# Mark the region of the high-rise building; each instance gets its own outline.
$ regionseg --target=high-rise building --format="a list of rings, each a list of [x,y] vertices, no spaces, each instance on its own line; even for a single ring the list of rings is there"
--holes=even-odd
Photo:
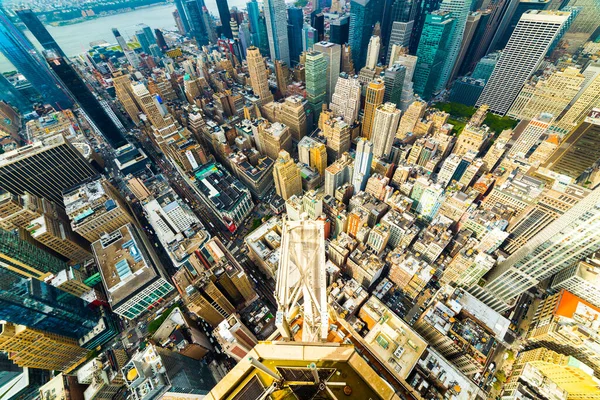
[[[40,44],[45,50],[52,51],[65,58],[66,56],[62,50],[35,14],[31,9],[23,9],[15,11],[15,12],[19,18],[26,26]]]
[[[0,326],[0,350],[8,352],[11,360],[16,364],[22,367],[69,372],[86,360],[89,350],[80,346],[76,339],[35,329],[19,324],[4,322]]]
[[[374,70],[378,63],[379,58],[379,54],[381,46],[381,37],[374,35],[369,40],[367,51],[367,55],[365,65],[365,67],[371,70]]]
[[[395,0],[392,2],[390,1],[386,2],[386,8],[384,12],[384,18],[382,28],[382,36],[383,42],[386,47],[391,48],[394,44],[406,47],[408,47],[410,43],[410,37],[415,16],[417,9],[417,2],[412,0]],[[399,39],[397,35],[398,27],[403,25],[406,27],[410,26],[403,38]],[[391,3],[391,9],[389,6]]]
[[[307,100],[313,111],[315,120],[318,120],[323,105],[326,101],[327,89],[328,84],[327,75],[328,64],[327,59],[323,53],[313,51],[306,54],[305,71],[305,79],[307,96]]]
[[[225,353],[239,362],[245,357],[247,353],[251,351],[258,343],[258,341],[254,334],[244,325],[237,315],[233,314],[226,319],[222,321],[214,332],[216,340],[221,346]]]
[[[582,173],[595,164],[600,156],[600,150],[596,144],[600,137],[600,109],[595,108],[585,120],[565,138],[561,144],[551,156],[546,161],[543,166],[553,171],[570,177],[576,179],[580,177]]]
[[[184,9],[183,0],[175,0],[175,5],[184,30],[183,34],[186,34],[190,29],[190,25]]]
[[[36,91],[40,93],[45,102],[49,103],[53,107],[57,109],[65,109],[72,108],[73,104],[73,100],[63,84],[55,76],[31,43],[17,27],[13,23],[0,6],[0,51],[21,74],[23,74]]]
[[[361,86],[359,81],[355,77],[351,77],[345,73],[341,73],[337,80],[334,92],[331,99],[330,107],[335,116],[341,116],[347,124],[352,124],[357,120],[360,109],[361,95]]]
[[[309,165],[317,170],[321,176],[324,176],[325,170],[327,167],[327,160],[326,145],[310,137],[306,136],[298,143],[299,162]]]
[[[353,173],[353,160],[348,153],[343,153],[341,157],[328,167],[325,170],[325,182],[324,186],[325,194],[330,196],[334,196],[336,189],[342,186],[342,185],[351,181]]]
[[[367,181],[370,176],[372,159],[373,159],[373,146],[371,142],[364,138],[362,138],[358,141],[354,165],[352,180],[352,184],[354,187],[354,193],[357,193],[365,188]]]
[[[277,194],[285,200],[294,195],[299,196],[302,194],[302,179],[300,173],[300,169],[290,156],[288,152],[282,151],[276,160],[273,170],[273,175]]]
[[[597,257],[577,262],[572,266],[560,272],[554,277],[551,285],[552,289],[557,290],[565,289],[570,292],[597,307],[600,307],[600,294],[597,289],[600,282],[600,268]]]
[[[284,0],[266,0],[264,4],[264,10],[270,50],[270,58],[273,60],[280,60],[285,62],[289,65],[291,65],[288,37],[287,8]]]
[[[304,107],[305,100],[300,96],[295,95],[286,97],[285,101],[281,105],[278,122],[280,122],[289,128],[292,139],[298,142],[304,137],[307,132],[307,122],[306,111]]]
[[[572,23],[570,27],[564,36],[564,40],[569,44],[569,52],[573,52],[581,45],[585,43],[596,30],[598,25],[598,20],[600,17],[600,4],[592,0],[569,0],[565,7],[581,8],[581,11]]]
[[[140,66],[140,60],[138,56],[134,51],[130,49],[125,40],[120,33],[116,28],[112,28],[113,34],[119,45],[123,51],[127,60],[132,67],[137,68]]]
[[[482,14],[480,11],[469,12],[469,13],[467,18],[459,52],[450,76],[448,83],[452,82],[457,76],[460,69],[463,64],[466,55],[474,40],[478,40],[475,36],[476,33],[480,33],[479,27],[481,22]]]
[[[362,69],[365,65],[367,54],[369,40],[373,34],[373,28],[378,21],[381,21],[383,10],[383,0],[352,0],[350,8],[350,32],[349,45],[353,50],[352,54],[353,58],[354,67],[358,70]]]
[[[96,131],[100,132],[104,137],[115,149],[127,143],[120,130],[104,108],[82,79],[78,74],[73,66],[68,63],[65,58],[48,53],[47,56],[47,62],[56,74],[73,95],[82,109],[88,117],[89,121]]]
[[[303,50],[302,45],[302,31],[304,20],[303,9],[296,7],[291,7],[287,9],[288,17],[288,32],[289,46],[291,66],[295,66],[299,61],[300,54]]]
[[[543,113],[552,114],[555,118],[559,116],[573,100],[578,93],[585,78],[582,74],[579,73],[579,68],[571,67],[565,69],[556,71],[550,75],[547,79],[540,78],[535,84],[526,84],[516,98],[507,115],[512,118],[520,120],[525,119],[532,119]]]
[[[27,192],[41,198],[46,198],[57,204],[62,204],[62,192],[88,178],[98,174],[76,148],[71,145],[62,135],[58,134],[26,146],[0,155],[0,187],[15,195],[22,195]]]
[[[129,223],[133,223],[133,218],[130,214],[125,203],[111,183],[104,178],[97,176],[80,183],[64,191],[63,200],[66,212],[70,220],[73,231],[85,238],[90,242],[95,242],[108,232],[112,232]]]
[[[384,95],[384,101],[394,103],[399,108],[401,107],[402,103],[403,86],[405,81],[405,76],[408,70],[403,65],[395,64],[394,65],[385,70],[384,77],[385,90]]]
[[[397,22],[393,22],[392,27],[390,39],[387,49],[386,62],[388,65],[392,64],[391,59],[392,52],[395,47],[408,49],[409,44],[410,46],[411,35],[413,31],[414,21],[402,22],[395,21]]]
[[[189,24],[189,33],[196,41],[199,46],[206,45],[210,42],[209,41],[208,30],[204,22],[203,11],[198,1],[194,0],[186,1],[185,5],[187,12]],[[226,25],[229,26],[229,23]]]
[[[408,133],[412,133],[417,123],[424,115],[427,108],[427,104],[423,102],[419,101],[413,101],[410,105],[402,117],[400,122],[396,136],[402,140]]]
[[[546,191],[532,204],[515,217],[513,222],[508,226],[507,230],[510,234],[503,247],[504,251],[511,254],[518,250],[543,229],[562,215],[589,193],[589,190],[583,188],[575,185],[570,185],[562,192],[550,189]]]
[[[331,42],[343,45],[348,42],[349,38],[349,28],[350,18],[347,14],[334,19],[330,20],[330,30],[329,39]]]
[[[452,13],[445,11],[436,11],[426,16],[416,55],[417,57],[417,63],[413,78],[415,92],[425,99],[429,99],[433,94],[443,86],[439,84],[443,81],[443,73],[450,48],[452,44],[451,40],[453,36],[452,34],[455,28],[456,20],[452,17]]]
[[[452,31],[449,32],[447,51],[442,69],[437,83],[434,89],[436,92],[444,89],[450,80],[456,64],[458,60],[460,51],[463,44],[463,38],[465,34],[465,30],[469,16],[474,0],[442,0],[440,7],[440,11],[450,13],[455,22]]]
[[[232,31],[230,26],[230,22],[231,16],[229,6],[227,0],[218,0],[216,1],[221,25],[221,34],[225,36],[225,37],[229,39],[233,39]]]
[[[303,51],[312,51],[314,44],[318,42],[318,34],[316,30],[308,24],[304,23],[303,27],[302,36],[302,41]]]
[[[129,74],[124,74],[120,72],[116,72],[113,76],[113,86],[115,89],[116,96],[119,101],[135,125],[140,123],[139,113],[141,112],[134,98],[134,95],[132,89],[132,83]]]
[[[400,120],[401,112],[394,103],[387,102],[376,107],[373,125],[373,133],[371,136],[371,140],[373,143],[373,156],[379,158],[391,155],[391,150],[398,126]]]
[[[258,48],[253,46],[248,48],[246,58],[248,65],[248,69],[250,77],[250,81],[254,94],[260,98],[262,104],[266,104],[273,101],[273,96],[270,91],[268,83],[268,72],[263,59]]]
[[[151,55],[150,46],[150,42],[147,37],[145,32],[141,29],[135,32],[135,36],[136,40],[140,45],[144,53],[148,54],[146,55]]]
[[[376,79],[368,84],[366,89],[364,115],[362,125],[362,136],[368,139],[372,138],[373,130],[373,123],[375,116],[375,111],[379,105],[383,104],[385,92],[385,82],[381,79]]]
[[[327,75],[326,102],[330,103],[340,74],[341,60],[341,46],[334,43],[322,41],[314,44],[313,49],[317,52],[323,53],[327,61]]]
[[[415,4],[415,11],[413,31],[411,35],[409,51],[413,54],[415,54],[417,50],[418,46],[420,40],[427,15],[435,11],[439,10],[440,6],[442,0],[424,0]]]
[[[516,127],[515,132],[518,132],[519,134],[517,139],[509,151],[507,156],[526,158],[533,147],[537,144],[540,139],[547,131],[553,118],[552,114],[547,114],[543,113],[529,121],[525,120],[521,121],[520,126]]]
[[[582,90],[576,97],[576,101],[571,106],[563,116],[552,124],[551,131],[555,132],[560,135],[564,136],[573,130],[599,105],[600,97],[600,74],[596,75],[592,75],[591,79],[586,83],[584,82]],[[597,70],[600,68],[593,68]]]
[[[46,214],[30,221],[26,229],[35,240],[59,254],[67,258],[73,262],[81,262],[92,257],[89,249],[89,244],[78,235],[74,234],[67,222],[59,218]]]
[[[160,305],[172,292],[174,288],[168,281],[162,266],[150,243],[143,233],[131,224],[127,224],[114,231],[108,231],[91,245],[101,274],[103,284],[107,294],[109,302],[114,313],[124,318],[132,320]]]
[[[597,188],[537,234],[518,250],[505,260],[497,265],[485,278],[486,282],[483,288],[476,286],[470,289],[479,297],[490,305],[499,310],[505,310],[517,296],[533,286],[570,266],[575,262],[588,256],[600,249],[600,241],[598,237],[600,222],[600,211],[596,206],[600,198],[600,189]]]
[[[476,105],[488,104],[492,112],[503,115],[507,113],[524,85],[539,65],[564,24],[569,18],[571,12],[547,11],[530,11],[522,15],[500,58]]]

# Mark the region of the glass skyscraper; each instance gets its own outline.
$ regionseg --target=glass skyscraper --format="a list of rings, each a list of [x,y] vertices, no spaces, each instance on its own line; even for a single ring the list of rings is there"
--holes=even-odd
[[[361,69],[365,65],[369,41],[373,33],[373,29],[376,23],[381,21],[383,6],[383,0],[352,0],[351,4],[350,13],[349,43],[352,51],[354,66],[357,71]]]
[[[217,5],[220,18],[222,26],[221,31],[222,35],[230,39],[233,39],[233,36],[230,24],[231,17],[229,8],[227,0],[216,0]]]
[[[4,75],[0,73],[0,98],[11,105],[17,109],[22,113],[25,113],[32,110],[32,102],[28,99],[13,85],[8,81]]]
[[[295,7],[289,7],[288,10],[288,33],[290,53],[290,58],[293,66],[299,62],[299,57],[302,50],[302,40],[303,16],[303,9]]]
[[[192,37],[196,40],[199,46],[206,45],[209,43],[208,37],[208,33],[205,25],[203,20],[202,9],[196,0],[190,0],[186,2],[186,8],[189,18],[189,32]]]
[[[85,335],[97,325],[99,317],[88,305],[84,300],[36,279],[23,277],[4,268],[0,268],[0,319],[5,321],[56,334],[78,339]]]
[[[285,62],[290,66],[290,53],[288,39],[287,7],[284,0],[266,0],[264,3],[264,11],[269,43],[270,53],[270,58],[273,60],[280,60]]]
[[[66,109],[73,107],[73,102],[68,93],[60,82],[44,62],[31,43],[23,34],[12,22],[8,17],[4,10],[0,6],[0,50],[12,64],[31,84],[40,94],[44,102],[48,103],[57,109]]]
[[[98,131],[100,131],[114,149],[126,144],[126,141],[117,126],[109,116],[93,93],[89,89],[85,83],[75,70],[64,58],[48,54],[48,63],[52,69],[74,96],[81,107],[85,112],[93,123]]]
[[[22,9],[15,12],[22,22],[23,22],[45,50],[50,50],[64,57],[64,53],[57,43],[31,9]]]
[[[428,14],[423,28],[416,55],[418,57],[413,79],[415,92],[423,98],[427,100],[431,97],[438,84],[447,55],[450,42],[455,23],[450,12],[437,11],[430,14]]]

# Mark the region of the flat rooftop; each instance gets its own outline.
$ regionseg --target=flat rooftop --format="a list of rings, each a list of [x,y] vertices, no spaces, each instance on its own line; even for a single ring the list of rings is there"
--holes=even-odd
[[[143,243],[132,225],[128,224],[111,233],[105,235],[91,245],[94,252],[104,285],[108,293],[109,303],[114,307],[158,276],[157,272],[147,259],[147,254]]]
[[[233,210],[242,198],[248,195],[247,190],[238,180],[227,172],[221,165],[214,163],[209,163],[194,171],[197,186],[204,196],[209,199],[218,210],[229,211]]]

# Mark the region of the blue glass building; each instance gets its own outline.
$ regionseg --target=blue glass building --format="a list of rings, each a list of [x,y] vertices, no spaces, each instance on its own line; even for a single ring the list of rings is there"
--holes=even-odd
[[[64,57],[66,56],[60,47],[31,9],[16,10],[17,17],[23,22],[45,50],[49,50]]]
[[[190,30],[190,26],[182,0],[175,0],[175,5],[183,25],[183,28],[187,34]]]
[[[12,22],[8,17],[4,10],[0,6],[0,50],[12,64],[31,84],[40,94],[43,100],[57,109],[66,109],[73,107],[73,102],[65,88],[52,72],[37,52],[32,44]]]
[[[303,17],[303,9],[295,7],[290,7],[288,10],[288,36],[290,52],[290,56],[292,67],[296,65],[299,61],[299,57],[302,51],[302,41]]]
[[[373,33],[373,29],[376,23],[382,21],[383,5],[383,0],[351,0],[350,15],[349,42],[352,52],[354,66],[357,71],[361,69],[365,65],[369,41]]]
[[[204,23],[202,12],[202,8],[197,0],[190,0],[185,3],[189,19],[189,32],[192,38],[196,40],[199,46],[206,45],[209,43],[208,37],[208,32]]]

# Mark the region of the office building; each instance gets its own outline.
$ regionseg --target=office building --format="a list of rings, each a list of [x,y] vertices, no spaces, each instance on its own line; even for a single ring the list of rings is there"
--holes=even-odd
[[[266,23],[271,60],[279,60],[284,62],[288,65],[291,65],[288,36],[287,8],[284,0],[266,0],[264,4],[264,12]]]
[[[143,349],[137,351],[122,369],[122,373],[129,392],[133,399],[140,400],[166,399],[206,395],[212,389],[216,382],[214,377],[207,365],[179,353],[150,344]]]
[[[557,274],[553,279],[551,287],[555,290],[559,290],[564,289],[590,303],[597,307],[600,307],[600,293],[596,290],[600,282],[600,270],[597,258],[589,258],[578,262]]]
[[[349,38],[349,34],[350,16],[346,15],[342,15],[335,19],[330,20],[330,31],[329,40],[333,43],[344,45],[348,42]]]
[[[51,68],[60,79],[77,101],[85,113],[89,117],[89,121],[95,130],[101,133],[107,141],[113,148],[117,148],[127,143],[122,133],[108,113],[75,70],[73,66],[68,63],[65,58],[48,53],[46,56],[47,61]]]
[[[262,57],[258,48],[252,46],[247,49],[246,58],[250,77],[250,81],[254,94],[260,98],[261,104],[266,104],[273,101],[273,96],[270,91],[268,83],[268,71],[265,65],[263,57]]]
[[[305,137],[299,142],[298,147],[299,161],[317,170],[323,178],[325,171],[327,167],[327,158],[326,145],[309,137]]]
[[[434,89],[436,92],[444,89],[451,79],[457,62],[459,59],[459,54],[463,44],[464,34],[470,34],[466,30],[469,14],[473,6],[474,0],[442,0],[440,7],[440,12],[448,12],[454,20],[453,28],[449,33],[448,41],[444,63],[438,80]],[[468,43],[464,45],[467,47]]]
[[[569,67],[561,71],[559,70],[554,72],[546,79],[541,78],[534,84],[526,84],[517,97],[507,115],[515,119],[521,120],[526,119],[530,120],[542,113],[550,114],[557,118],[573,100],[578,93],[584,80],[584,76],[579,73],[579,69],[574,67]]]
[[[25,24],[27,28],[45,50],[52,51],[61,56],[66,57],[64,53],[42,23],[31,9],[22,9],[14,11],[20,20]]]
[[[204,12],[202,8],[200,7],[200,3],[194,0],[186,1],[185,5],[187,12],[189,24],[189,33],[199,46],[207,45],[209,42],[208,30],[204,22],[203,14]],[[229,28],[229,21],[227,25]]]
[[[299,61],[300,54],[303,50],[302,45],[302,32],[304,20],[303,9],[296,7],[291,7],[287,9],[288,17],[288,31],[289,47],[291,66],[295,66]]]
[[[23,367],[48,370],[69,372],[85,361],[89,350],[78,345],[77,340],[66,336],[49,333],[22,325],[3,322],[0,326],[0,350],[9,352],[9,358],[17,365]]]
[[[302,181],[299,168],[291,157],[288,152],[282,151],[276,160],[273,170],[273,175],[277,194],[285,200],[294,195],[299,196],[302,194]]]
[[[316,30],[308,24],[304,22],[302,33],[302,41],[303,51],[312,51],[314,44],[318,42],[318,34]]]
[[[390,102],[394,104],[399,108],[401,107],[402,103],[403,86],[405,81],[405,76],[407,71],[405,66],[398,64],[394,64],[394,65],[385,70],[384,77],[385,90],[384,97],[384,102]]]
[[[361,70],[365,66],[366,62],[368,47],[370,39],[373,34],[373,28],[378,21],[381,21],[384,5],[383,0],[352,0],[350,8],[350,22],[349,33],[350,37],[348,43],[352,50],[353,64],[357,71]]]
[[[464,63],[465,57],[469,49],[472,49],[472,43],[481,37],[475,37],[476,34],[481,34],[481,30],[480,28],[482,16],[484,17],[489,14],[489,10],[485,10],[485,12],[475,11],[470,11],[468,14],[462,39],[459,52],[452,71],[448,84],[452,82],[458,76],[458,72]],[[472,4],[472,6],[476,6],[476,4]]]
[[[594,109],[586,119],[564,139],[560,146],[556,150],[546,161],[543,166],[557,173],[576,179],[580,177],[582,173],[593,166],[597,161],[600,156],[600,149],[596,145],[597,141],[600,136],[600,109]]]
[[[378,63],[380,48],[381,50],[381,38],[378,36],[371,36],[368,46],[367,51],[367,55],[365,64],[365,68],[370,70],[374,70]]]
[[[184,9],[183,0],[175,0],[175,6],[182,24],[184,32],[180,34],[184,35],[190,31],[190,25]]]
[[[89,250],[89,244],[78,235],[71,230],[68,222],[54,216],[44,214],[38,218],[31,220],[25,229],[28,231],[32,238],[43,245],[75,263],[91,258],[91,253]]]
[[[5,153],[0,156],[0,187],[15,195],[22,195],[28,192],[40,198],[46,198],[57,204],[62,204],[62,192],[86,179],[96,175],[97,173],[76,148],[71,145],[60,133]]]
[[[148,241],[138,229],[131,224],[127,224],[114,231],[105,233],[100,239],[91,244],[107,295],[109,303],[114,313],[124,318],[132,320],[160,305],[173,291],[173,287],[167,280],[161,264]]]
[[[550,189],[545,191],[537,200],[516,216],[507,229],[510,234],[505,243],[503,248],[507,253],[512,254],[528,242],[543,229],[562,215],[588,194],[589,190],[583,188],[575,185],[570,185],[564,191],[558,191]]]
[[[546,227],[518,250],[505,260],[500,263],[485,277],[486,283],[483,288],[476,287],[472,288],[474,294],[498,310],[505,310],[517,296],[538,283],[567,268],[577,261],[589,256],[600,249],[600,241],[597,237],[600,220],[600,213],[595,206],[600,196],[600,190],[596,189],[589,194],[553,222]]]
[[[132,89],[132,83],[129,74],[125,74],[118,72],[113,75],[113,86],[115,89],[116,96],[119,101],[134,124],[137,125],[140,123],[139,113],[141,112],[134,98],[134,95]]]
[[[120,33],[116,28],[112,28],[112,32],[114,36],[122,50],[129,64],[135,68],[139,68],[140,64],[140,59],[136,53],[132,50],[130,48],[125,40]]]
[[[104,178],[96,176],[64,191],[63,200],[66,212],[70,220],[73,231],[85,238],[90,242],[94,242],[98,240],[106,233],[112,232],[126,224],[134,222],[126,205],[114,187]]]
[[[553,118],[552,114],[547,114],[543,113],[535,117],[529,121],[525,120],[520,123],[521,126],[516,127],[515,131],[518,135],[516,140],[509,151],[507,156],[514,157],[527,158],[530,151],[547,131]]]
[[[229,6],[227,0],[218,0],[217,5],[219,17],[221,24],[221,35],[222,35],[229,39],[233,39],[233,36],[230,24],[231,17],[230,12]]]
[[[540,302],[532,319],[526,338],[527,345],[542,346],[573,357],[584,363],[597,374],[600,370],[600,352],[598,348],[600,341],[597,335],[598,327],[595,321],[600,315],[600,308],[565,290],[562,290],[556,294],[550,295]]]
[[[306,54],[305,69],[305,81],[307,96],[307,100],[312,110],[314,116],[314,120],[318,120],[323,104],[327,102],[327,88],[328,84],[327,77],[328,62],[324,53],[313,51]]]
[[[328,167],[325,170],[325,182],[324,186],[325,194],[333,197],[336,189],[342,186],[342,185],[351,181],[353,173],[353,160],[348,153],[344,153],[341,157]]]
[[[358,141],[352,178],[352,184],[354,187],[354,193],[357,193],[365,188],[367,181],[370,176],[372,159],[373,159],[373,144],[368,140],[363,138]]]
[[[415,92],[425,99],[429,99],[442,86],[444,68],[448,54],[452,45],[450,40],[455,29],[456,21],[453,17],[452,13],[444,11],[436,11],[426,16],[416,55],[417,61],[413,78]]]
[[[469,106],[474,106],[484,89],[485,85],[485,81],[471,78],[472,77],[460,77],[453,82],[449,98],[453,102],[457,102]]]
[[[373,156],[378,158],[390,156],[391,150],[400,119],[401,112],[394,103],[387,102],[378,106],[375,111],[375,115],[373,123],[373,133],[370,140],[373,142]]]
[[[215,163],[209,163],[201,166],[192,173],[196,178],[194,188],[201,198],[204,204],[213,211],[215,215],[219,216],[222,222],[231,232],[235,232],[245,219],[250,213],[254,205],[252,201],[250,191],[237,179],[227,172],[227,171],[222,165]]]
[[[361,95],[361,86],[359,81],[355,77],[351,77],[345,73],[341,73],[337,80],[334,92],[331,99],[330,108],[336,116],[341,116],[346,124],[350,125],[357,121],[360,109]]]
[[[578,93],[576,97],[576,101],[572,104],[568,111],[558,120],[554,122],[550,130],[564,137],[567,134],[576,128],[580,123],[586,119],[599,103],[600,99],[600,74],[597,74],[586,83],[584,85],[583,90]]]
[[[376,79],[368,84],[366,89],[365,100],[364,115],[362,123],[362,136],[369,140],[372,136],[373,132],[373,124],[375,116],[375,110],[383,103],[385,94],[385,82],[381,79]]]
[[[285,97],[285,101],[281,105],[279,116],[279,122],[280,122],[289,128],[292,139],[297,142],[303,138],[307,132],[307,118],[305,106],[305,101],[301,96],[295,95]]]
[[[254,334],[247,328],[239,318],[239,316],[232,314],[230,317],[222,321],[214,331],[215,338],[225,353],[234,359],[238,362],[242,360],[258,343],[258,341]]]
[[[329,103],[332,101],[332,97],[337,84],[337,81],[340,74],[341,60],[341,46],[338,44],[323,41],[314,44],[313,50],[317,52],[323,53],[327,62],[327,71],[326,78],[327,82],[326,95],[326,102]]]
[[[523,14],[509,40],[505,50],[502,54],[476,105],[488,104],[492,112],[502,115],[507,113],[524,85],[539,66],[548,49],[560,32],[563,25],[570,16],[570,12],[548,11],[530,11]]]
[[[64,85],[52,72],[41,56],[30,42],[25,36],[13,23],[2,8],[0,8],[0,51],[20,73],[24,75],[27,80],[48,104],[57,109],[65,109],[72,108],[74,102]]]

